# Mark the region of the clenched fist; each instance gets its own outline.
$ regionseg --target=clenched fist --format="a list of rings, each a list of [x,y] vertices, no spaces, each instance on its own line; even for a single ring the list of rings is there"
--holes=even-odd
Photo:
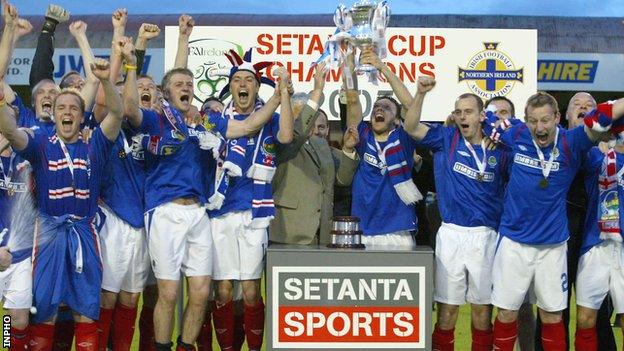
[[[109,80],[110,72],[110,63],[106,60],[102,58],[95,58],[94,62],[91,64],[91,68],[92,72],[100,81],[104,81]]]

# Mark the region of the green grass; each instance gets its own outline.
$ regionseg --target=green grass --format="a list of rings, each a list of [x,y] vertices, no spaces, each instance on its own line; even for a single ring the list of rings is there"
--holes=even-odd
[[[460,309],[458,320],[455,331],[455,351],[471,351],[471,334],[470,313],[470,309],[469,305],[463,305]],[[576,306],[573,302],[571,306],[570,317],[570,332],[571,341],[570,350],[574,350],[573,341],[574,334],[576,330]],[[621,329],[618,327],[612,329],[615,337],[616,343],[618,350],[622,350],[622,343],[623,339]],[[434,311],[433,323],[435,324],[436,316]],[[572,298],[572,302],[575,297],[573,293]]]
[[[455,333],[455,350],[460,351],[469,351],[471,347],[470,309],[468,305],[464,305],[460,309],[458,320]],[[571,310],[570,335],[573,336],[575,332],[576,328],[575,324],[576,306],[572,303]],[[618,328],[614,328],[613,330],[618,348],[618,350],[622,350],[622,331]],[[132,350],[138,350],[139,335],[138,322],[138,317],[133,342]],[[213,350],[220,350],[215,337],[213,336]],[[177,322],[172,337],[173,339],[177,338]],[[435,324],[435,310],[433,314],[434,315],[432,323]],[[242,350],[248,350],[245,344]],[[266,346],[263,345],[262,350],[266,350]],[[569,349],[574,350],[573,345]],[[265,345],[267,340],[265,335]],[[139,304],[142,305],[142,300]]]

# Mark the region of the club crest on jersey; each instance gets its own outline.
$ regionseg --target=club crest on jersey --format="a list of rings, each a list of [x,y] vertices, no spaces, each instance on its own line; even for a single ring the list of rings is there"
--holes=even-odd
[[[559,157],[560,153],[558,148],[554,147],[551,152],[554,158],[555,159]]]
[[[171,155],[175,154],[178,150],[179,149],[178,147],[170,146],[163,146],[161,152],[162,150],[162,155],[168,156]]]
[[[212,131],[216,128],[216,124],[214,123],[209,122],[209,120],[206,116],[206,118],[204,118],[203,126],[206,130],[207,131]]]
[[[265,165],[271,166],[274,165],[274,156],[276,152],[276,147],[273,136],[269,135],[264,138],[261,143],[260,148],[263,158],[262,162]]]
[[[618,191],[610,191],[606,196],[600,206],[601,217],[600,220],[615,220],[619,218],[619,206]]]
[[[175,129],[173,129],[172,131],[171,129],[171,134],[172,138],[173,138],[179,141],[184,141],[186,138],[186,136],[182,133],[179,131]]]
[[[512,60],[508,55],[501,51],[497,50],[499,43],[491,42],[484,42],[483,44],[485,49],[473,55],[468,61],[466,68],[458,68],[458,82],[465,81],[469,89],[474,93],[484,99],[489,99],[493,97],[508,95],[514,87],[516,82],[523,83],[523,68],[516,68]]]
[[[488,164],[492,167],[495,167],[497,164],[497,160],[495,156],[489,156],[488,160]]]

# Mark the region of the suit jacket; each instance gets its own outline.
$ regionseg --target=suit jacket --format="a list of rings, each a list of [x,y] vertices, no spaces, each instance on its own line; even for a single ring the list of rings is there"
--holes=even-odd
[[[273,195],[276,208],[276,214],[270,225],[269,240],[276,242],[290,244],[317,244],[319,239],[321,244],[328,243],[333,209],[333,195],[335,182],[341,185],[348,186],[351,182],[358,165],[358,158],[350,159],[340,150],[330,147],[325,139],[309,135],[318,115],[315,110],[306,104],[294,126],[294,139],[289,145],[279,145],[277,149],[277,158],[278,166],[273,181]],[[321,233],[320,238],[316,238],[317,232]]]

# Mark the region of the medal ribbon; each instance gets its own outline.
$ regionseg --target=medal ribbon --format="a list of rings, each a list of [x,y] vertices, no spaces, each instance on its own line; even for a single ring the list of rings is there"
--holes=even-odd
[[[162,109],[164,114],[172,127],[173,128],[178,132],[182,134],[186,137],[188,133],[185,133],[181,128],[184,123],[181,118],[177,113],[173,111],[169,103],[165,100],[163,100],[162,105]]]
[[[465,144],[468,149],[473,157],[477,165],[479,173],[481,176],[481,178],[483,178],[485,173],[486,165],[486,160],[487,156],[486,153],[485,142],[483,138],[481,141],[481,148],[483,152],[483,158],[481,161],[478,157],[472,145],[464,138],[463,139]]]
[[[377,140],[374,140],[375,144],[374,144],[378,157],[381,162],[380,168],[382,176],[384,174],[385,174],[388,165],[387,164],[385,154],[386,150],[389,148],[391,143],[388,143],[382,150],[379,143]],[[393,129],[390,133],[394,132],[394,130]],[[388,137],[387,141],[388,139],[389,141],[389,135]]]
[[[65,144],[61,139],[60,137],[56,137],[60,145],[64,155],[66,161],[68,165],[68,168],[71,174],[72,181],[71,185],[74,189],[75,191],[75,185],[74,168],[74,164],[72,159]]]
[[[12,151],[10,158],[9,164],[9,168],[8,172],[5,172],[4,165],[2,161],[0,159],[0,171],[2,172],[4,181],[7,188],[9,188],[12,179],[13,173],[13,162],[16,154]]]
[[[554,161],[555,156],[553,151],[556,149],[557,145],[559,132],[559,128],[557,128],[556,131],[554,143],[550,153],[548,161],[545,161],[544,155],[542,151],[533,138],[532,137],[532,141],[536,149],[540,163],[541,168],[544,179],[547,179],[551,171]]]

